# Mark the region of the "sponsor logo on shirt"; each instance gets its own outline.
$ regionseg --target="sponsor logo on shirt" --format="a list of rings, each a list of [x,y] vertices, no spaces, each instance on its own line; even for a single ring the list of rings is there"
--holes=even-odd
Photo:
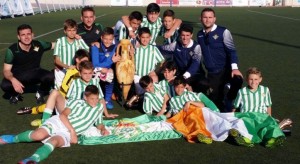
[[[39,48],[38,46],[35,46],[33,50],[37,52],[38,52]]]
[[[216,41],[219,37],[216,33],[213,37]]]

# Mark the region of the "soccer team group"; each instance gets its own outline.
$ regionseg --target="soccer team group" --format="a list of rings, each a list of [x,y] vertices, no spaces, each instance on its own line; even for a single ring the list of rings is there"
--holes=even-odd
[[[81,12],[82,23],[78,24],[72,19],[65,20],[64,25],[65,36],[58,38],[55,43],[33,40],[33,32],[31,26],[26,24],[20,25],[17,30],[18,34],[18,42],[10,46],[7,50],[3,68],[4,78],[0,86],[11,103],[15,104],[22,99],[22,95],[29,86],[39,84],[36,96],[38,103],[44,103],[44,96],[49,94],[45,107],[35,108],[26,107],[19,110],[19,114],[39,112],[43,111],[41,122],[36,130],[29,130],[16,135],[0,135],[0,145],[14,143],[40,141],[44,143],[33,155],[20,161],[19,163],[35,163],[46,159],[56,147],[67,147],[78,142],[77,137],[92,126],[96,126],[104,136],[109,134],[103,123],[103,115],[107,118],[114,118],[119,115],[107,112],[113,108],[112,97],[116,80],[114,76],[114,64],[121,61],[121,55],[116,53],[116,48],[121,39],[129,39],[134,48],[130,49],[130,56],[134,57],[135,72],[133,84],[136,95],[129,99],[127,103],[129,107],[136,103],[141,103],[144,113],[157,116],[164,115],[169,118],[181,111],[188,111],[190,106],[207,107],[214,112],[253,112],[264,113],[271,118],[271,100],[269,88],[261,85],[262,77],[260,70],[254,67],[248,69],[245,78],[247,86],[242,89],[243,76],[238,67],[238,59],[230,31],[224,27],[215,24],[216,19],[214,10],[210,8],[203,9],[200,18],[203,28],[197,33],[197,42],[193,40],[193,27],[176,18],[173,10],[164,11],[162,20],[160,16],[160,7],[156,3],[152,3],[147,6],[146,17],[138,11],[134,11],[128,16],[123,16],[113,28],[109,27],[104,28],[101,24],[95,22],[95,10],[91,7],[84,7]],[[53,72],[40,68],[41,59],[44,52],[53,49],[55,68]],[[284,139],[284,135],[277,138],[267,138],[265,146],[270,147],[281,144]],[[234,134],[239,144],[248,146],[253,145],[250,140],[238,134]],[[161,35],[164,39],[162,45],[157,45],[155,39]],[[210,143],[209,138],[204,139],[202,134],[199,142]],[[52,116],[55,109],[56,115]]]

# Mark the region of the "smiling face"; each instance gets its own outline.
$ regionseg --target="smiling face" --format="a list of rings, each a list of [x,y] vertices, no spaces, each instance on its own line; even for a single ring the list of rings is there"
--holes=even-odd
[[[99,101],[99,95],[95,94],[90,94],[89,96],[85,96],[84,94],[84,99],[87,103],[88,104],[93,107],[96,107]]]
[[[164,27],[168,30],[170,30],[173,25],[175,21],[173,18],[174,17],[167,16],[163,18],[163,23]]]
[[[33,34],[31,30],[32,29],[22,29],[24,30],[21,30],[18,32],[18,36],[17,36],[21,44],[26,45],[30,45],[32,41],[34,35]]]
[[[150,43],[151,37],[152,36],[148,33],[144,33],[140,35],[140,41],[142,46],[146,46]]]
[[[106,46],[104,47],[108,47],[107,48],[113,44],[114,36],[115,35],[112,35],[108,34],[110,35],[106,34],[102,36],[101,35],[101,39],[102,43]]]
[[[94,12],[90,11],[85,11],[81,17],[81,21],[82,21],[86,29],[90,29],[92,26],[96,18],[94,14]]]
[[[262,80],[262,77],[260,75],[256,74],[249,74],[247,80],[247,82],[248,86],[251,91],[256,91],[258,87]]]
[[[208,29],[210,30],[213,26],[215,24],[216,18],[213,12],[211,11],[205,11],[207,12],[203,12],[200,19],[202,24],[204,28],[204,29]]]
[[[186,86],[182,84],[180,84],[174,87],[175,91],[175,93],[179,96],[183,94],[185,90]]]
[[[183,30],[180,34],[180,38],[183,46],[185,47],[188,46],[192,39],[193,35],[192,33],[184,31]]]
[[[132,28],[134,33],[140,26],[141,24],[141,21],[136,19],[132,19],[131,21],[130,19],[130,25]]]

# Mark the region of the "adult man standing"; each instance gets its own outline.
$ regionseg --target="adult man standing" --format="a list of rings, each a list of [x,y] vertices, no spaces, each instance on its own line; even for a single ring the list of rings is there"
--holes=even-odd
[[[103,30],[103,26],[99,23],[96,23],[94,22],[96,18],[94,9],[92,7],[86,6],[81,11],[81,19],[82,23],[78,25],[77,34],[80,35],[85,42],[89,47],[91,47],[91,43],[96,42],[100,42],[100,35]]]
[[[1,88],[10,99],[9,100],[11,104],[15,104],[22,99],[21,95],[28,86],[33,85],[40,84],[36,97],[38,103],[42,103],[44,100],[43,96],[48,94],[50,90],[54,83],[54,73],[44,69],[43,70],[40,66],[41,59],[44,52],[48,50],[53,49],[54,45],[50,42],[44,42],[36,40],[33,40],[34,35],[32,31],[32,26],[25,24],[21,24],[17,29],[17,36],[19,41],[13,44],[8,48],[6,52],[4,64],[3,71],[4,78],[1,84]]]
[[[242,75],[238,68],[238,59],[236,51],[230,31],[224,27],[215,24],[216,19],[214,10],[210,8],[204,8],[201,13],[201,22],[204,28],[200,30],[197,35],[198,42],[200,45],[202,50],[203,60],[204,65],[207,71],[207,81],[209,85],[211,91],[209,97],[218,107],[222,111],[224,108],[224,97],[228,100],[229,104],[225,111],[229,111],[232,109],[230,101],[234,99],[238,90],[242,84]],[[224,95],[224,86],[230,82],[230,89],[227,95]]]

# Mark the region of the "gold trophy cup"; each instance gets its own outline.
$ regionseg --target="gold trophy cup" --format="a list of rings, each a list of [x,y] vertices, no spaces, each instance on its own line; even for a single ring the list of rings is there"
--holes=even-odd
[[[133,45],[131,44],[130,40],[126,39],[122,39],[118,45],[117,50],[117,55],[119,55],[121,56],[121,60],[120,61],[116,63],[116,74],[118,82],[121,86],[124,100],[126,100],[132,83],[133,81],[135,72],[134,57],[133,55],[130,55],[130,50],[133,49]]]

